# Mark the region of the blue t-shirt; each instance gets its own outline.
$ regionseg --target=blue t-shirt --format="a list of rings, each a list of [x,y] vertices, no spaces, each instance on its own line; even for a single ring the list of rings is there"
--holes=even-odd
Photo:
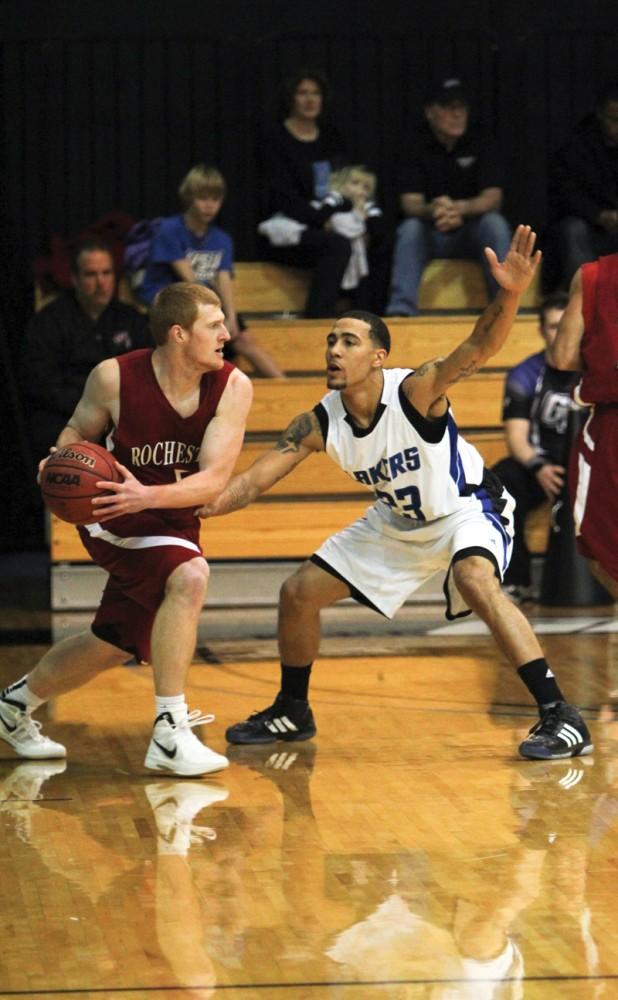
[[[145,303],[150,304],[159,290],[174,282],[179,280],[171,266],[172,262],[185,258],[191,263],[197,282],[207,285],[213,285],[216,274],[220,271],[233,272],[233,243],[231,238],[226,232],[215,226],[210,226],[204,236],[198,237],[187,228],[183,215],[179,214],[163,220],[160,228],[151,245],[145,275],[139,290],[140,297]]]

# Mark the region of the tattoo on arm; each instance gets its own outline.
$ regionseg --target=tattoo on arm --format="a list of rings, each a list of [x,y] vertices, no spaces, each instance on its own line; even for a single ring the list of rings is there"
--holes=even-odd
[[[445,385],[451,385],[463,378],[473,374],[477,369],[475,362],[471,362],[465,367],[460,368],[459,372],[446,382]],[[421,377],[426,375],[429,371],[442,367],[442,359],[423,363],[419,368],[414,371],[413,376]]]
[[[461,367],[459,371],[447,384],[451,385],[456,383],[462,379],[470,376],[478,370],[478,366],[476,362],[471,362],[467,366]]]
[[[491,338],[495,324],[501,319],[504,312],[503,306],[499,303],[494,303],[479,320],[475,332],[475,339],[477,341]],[[475,374],[479,369],[478,359],[470,358],[466,364],[462,364],[456,373],[443,384],[445,388]],[[438,360],[425,363],[415,371],[415,375],[425,375],[432,368],[440,367],[442,361]]]
[[[228,513],[242,508],[246,506],[251,502],[251,498],[246,481],[242,477],[235,483],[230,484],[227,489],[227,501],[225,505],[225,512]]]
[[[497,320],[499,320],[504,311],[503,306],[499,303],[493,303],[488,313],[480,322],[480,332],[483,336],[487,336],[491,334],[493,326]]]
[[[487,314],[483,316],[479,322],[478,330],[482,339],[489,338],[492,334],[495,323],[501,318],[504,311],[503,306],[499,303],[493,303]],[[471,359],[466,365],[462,365],[457,373],[447,384],[451,385],[461,380],[474,374],[479,368],[477,359]]]
[[[285,453],[293,452],[295,453],[299,451],[299,446],[306,437],[313,431],[319,431],[319,425],[316,416],[312,413],[303,413],[295,418],[280,436],[275,446],[275,450]]]
[[[413,376],[420,377],[424,376],[433,368],[439,367],[439,363],[435,361],[430,361],[422,364],[413,372]]]

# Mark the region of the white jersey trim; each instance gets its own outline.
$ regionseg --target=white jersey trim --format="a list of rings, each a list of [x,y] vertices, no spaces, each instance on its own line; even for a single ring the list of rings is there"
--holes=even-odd
[[[578,465],[578,474],[575,501],[573,507],[573,517],[576,537],[581,534],[581,528],[585,513],[590,483],[591,467],[584,457],[580,452],[577,457]]]
[[[158,535],[138,537],[139,536],[120,537],[102,528],[99,522],[84,526],[92,538],[108,542],[116,547],[135,550],[166,546],[177,546],[191,550],[201,555],[200,548],[193,542],[176,536]]]

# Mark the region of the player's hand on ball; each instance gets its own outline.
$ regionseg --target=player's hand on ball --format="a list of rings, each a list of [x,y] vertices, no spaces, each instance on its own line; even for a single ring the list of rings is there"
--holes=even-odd
[[[123,481],[119,483],[108,481],[97,481],[97,487],[110,491],[110,495],[95,498],[92,500],[93,510],[97,521],[102,522],[118,516],[136,512],[146,509],[149,505],[149,488],[138,481],[129,470],[116,460],[115,465],[123,477]]]
[[[214,502],[205,504],[195,510],[194,512],[197,517],[204,519],[211,517],[215,512],[216,505]]]
[[[51,456],[59,450],[56,447],[52,446],[49,451],[49,454],[42,459],[38,464],[38,470],[36,480],[39,485],[41,482],[41,476],[46,464]]]
[[[207,519],[212,517],[216,517],[229,512],[231,508],[231,494],[228,488],[215,498],[199,507],[194,512],[196,516],[203,519]]]

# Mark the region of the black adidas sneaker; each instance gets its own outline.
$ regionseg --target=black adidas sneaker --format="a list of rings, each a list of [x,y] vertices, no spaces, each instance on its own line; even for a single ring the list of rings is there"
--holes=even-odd
[[[522,757],[530,759],[560,759],[590,754],[594,750],[589,731],[578,710],[563,701],[542,712],[540,720],[531,729],[528,737],[520,745],[519,752]]]
[[[273,704],[266,709],[253,714],[246,720],[231,726],[226,731],[226,738],[230,743],[241,744],[267,744],[278,740],[288,742],[307,740],[316,735],[316,728],[312,712],[308,702],[302,699],[298,699],[280,692]]]

